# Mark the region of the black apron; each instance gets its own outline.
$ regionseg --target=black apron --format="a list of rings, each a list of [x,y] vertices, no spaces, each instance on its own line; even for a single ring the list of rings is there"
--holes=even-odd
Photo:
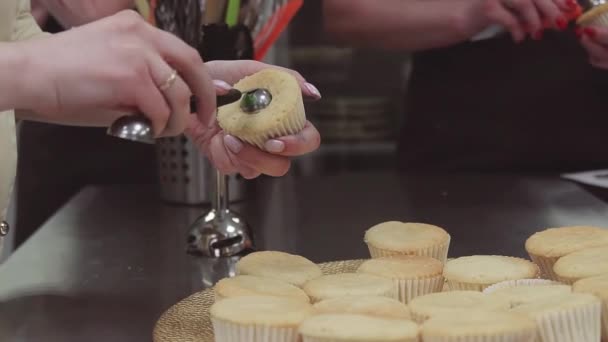
[[[558,172],[608,167],[608,137],[605,133],[608,129],[608,72],[590,66],[586,54],[573,32],[548,32],[541,41],[528,40],[520,44],[514,44],[508,35],[479,42],[469,42],[448,48],[431,50],[416,54],[406,103],[405,122],[399,141],[399,163],[402,169],[413,171],[544,171]]]

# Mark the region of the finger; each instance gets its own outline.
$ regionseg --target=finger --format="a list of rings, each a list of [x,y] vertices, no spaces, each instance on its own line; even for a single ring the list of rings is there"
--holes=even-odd
[[[537,9],[535,3],[530,0],[510,0],[514,10],[518,13],[521,19],[526,25],[527,29],[533,34],[538,35],[543,29],[541,19]]]
[[[281,156],[268,153],[248,144],[245,144],[236,138],[230,135],[225,135],[223,139],[225,146],[230,152],[232,159],[237,160],[239,165],[244,165],[261,173],[272,176],[282,176],[289,170],[290,162],[288,158]]]
[[[216,168],[221,172],[225,174],[232,174],[238,171],[236,166],[231,157],[229,152],[224,144],[222,134],[217,134],[211,138],[206,148],[206,154],[209,159]]]
[[[299,84],[303,94],[304,95],[309,98],[317,100],[321,98],[320,91],[313,85],[305,80],[305,78],[298,72],[290,69],[271,65],[256,61],[212,61],[205,63],[208,67],[210,75],[215,79],[221,79],[231,84],[235,83],[246,76],[253,74],[267,68],[275,68],[289,73],[295,77]]]
[[[266,142],[265,147],[266,151],[284,156],[297,156],[306,154],[315,151],[320,146],[321,138],[319,133],[315,127],[308,121],[303,130],[298,133],[297,134],[273,139]]]
[[[196,98],[197,104],[197,115],[200,121],[206,125],[211,125],[215,117],[216,106],[215,89],[210,75],[198,52],[187,44],[170,33],[153,28],[156,39],[156,47],[166,61],[180,72],[180,74],[185,81]]]
[[[153,131],[155,136],[160,136],[167,126],[171,113],[171,109],[165,97],[158,88],[155,78],[150,69],[149,74],[148,82],[138,82],[135,87],[135,103],[141,113],[145,115],[151,121]]]
[[[247,166],[244,166],[244,165],[240,167],[238,172],[240,173],[243,178],[248,179],[254,179],[260,176],[262,174],[261,173]]]
[[[608,47],[608,29],[603,27],[597,27],[593,26],[595,27],[585,27],[583,30],[584,35],[590,39],[592,41],[603,46]]]
[[[513,40],[517,42],[521,42],[525,37],[525,32],[520,24],[518,20],[511,11],[507,10],[498,0],[490,1],[486,2],[486,7],[485,11],[488,18],[497,23],[503,26],[511,33]]]
[[[562,30],[566,29],[568,25],[567,19],[562,13],[559,7],[554,0],[536,0],[535,4],[542,18],[548,19],[548,24],[557,29]]]
[[[174,74],[174,72],[162,59],[158,58],[153,62],[154,66],[152,68],[155,79],[170,108],[170,114],[165,129],[161,132],[161,136],[175,136],[183,133],[188,123],[190,114],[190,91],[188,87],[179,75]]]
[[[589,62],[594,66],[600,68],[606,69],[608,66],[608,48],[597,43],[587,36],[583,36],[581,39],[581,43],[587,51],[589,55]]]

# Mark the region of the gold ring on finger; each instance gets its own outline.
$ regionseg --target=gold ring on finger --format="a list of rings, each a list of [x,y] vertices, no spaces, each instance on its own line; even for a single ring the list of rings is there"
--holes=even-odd
[[[164,91],[168,89],[174,84],[177,79],[177,70],[173,69],[171,73],[165,82],[160,85],[159,88],[162,91]]]

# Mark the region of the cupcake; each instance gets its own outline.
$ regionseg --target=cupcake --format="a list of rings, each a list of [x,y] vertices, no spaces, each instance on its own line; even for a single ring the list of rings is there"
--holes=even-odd
[[[216,342],[299,342],[298,329],[299,325],[307,318],[313,314],[313,309],[311,305],[301,300],[283,297],[265,296],[239,296],[222,300],[213,304],[210,309],[210,315]]]
[[[423,342],[535,342],[535,338],[536,328],[534,320],[524,315],[519,315],[507,312],[499,312],[476,310],[462,310],[459,315],[453,313],[432,317],[423,324],[421,330],[421,334]]]
[[[313,303],[326,299],[344,296],[359,296],[370,295],[383,296],[395,299],[396,295],[395,289],[391,279],[370,274],[358,273],[341,273],[337,274],[326,275],[309,281],[302,288],[311,299]]]
[[[577,18],[577,25],[582,27],[591,26],[608,26],[608,4],[604,3],[599,4],[601,5],[594,6],[590,9],[585,12]]]
[[[535,301],[557,296],[564,294],[568,294],[572,292],[571,286],[563,284],[536,284],[532,283],[527,285],[519,285],[496,287],[492,286],[484,290],[484,293],[489,297],[506,299],[509,303],[510,307],[514,307],[530,303]],[[495,285],[500,285],[512,282],[504,282]]]
[[[581,342],[596,342],[600,341],[601,326],[601,301],[591,294],[570,293],[555,296],[517,306],[509,311],[518,314],[525,314],[535,319],[537,326],[537,341],[542,342],[568,342],[572,341]]]
[[[602,302],[602,341],[608,341],[608,274],[584,279],[574,282],[573,289],[574,293],[587,293],[597,296]]]
[[[410,311],[407,306],[397,300],[382,296],[344,296],[323,300],[313,305],[316,314],[352,314],[365,315],[384,318],[399,319],[411,319]]]
[[[498,297],[491,297],[476,291],[452,291],[448,292],[440,292],[417,297],[410,301],[409,306],[412,317],[414,321],[421,323],[437,315],[456,314],[464,310],[472,310],[474,309],[488,311],[495,311],[506,310],[510,308],[509,301],[504,298]]]
[[[247,275],[240,275],[235,277],[221,279],[214,287],[214,292],[217,300],[240,296],[254,296],[259,295],[285,297],[297,299],[309,303],[310,299],[302,289],[291,284],[280,280]]]
[[[238,275],[250,275],[281,280],[287,282],[296,286],[301,287],[308,281],[322,276],[322,272],[319,266],[304,257],[281,252],[271,251],[263,251],[261,252],[255,252],[248,255],[239,260],[236,265],[236,271]]]
[[[526,240],[525,247],[532,260],[539,266],[543,277],[553,280],[558,280],[553,270],[553,266],[558,258],[580,250],[599,246],[608,245],[608,230],[596,227],[584,226],[570,226],[572,227],[550,228],[534,234]]]
[[[402,256],[398,257],[391,257],[371,259],[366,261],[358,268],[357,272],[376,275],[392,279],[393,281],[398,298],[401,302],[407,304],[412,298],[429,293],[440,292],[442,289],[444,280],[442,275],[443,265],[440,261],[434,258],[422,256]]]
[[[553,269],[559,281],[569,284],[572,284],[578,280],[603,274],[608,273],[608,245],[602,247],[598,247],[581,250],[567,255],[557,260]]]
[[[411,342],[418,342],[419,328],[417,324],[408,320],[389,319],[364,315],[346,314],[322,314],[313,316],[305,320],[301,325],[299,329],[303,342]]]
[[[254,146],[263,149],[266,141],[273,138],[298,133],[306,125],[306,119],[300,85],[294,76],[287,72],[280,70],[268,68],[244,78],[233,86],[244,93],[242,100],[219,107],[217,117],[219,125],[226,133],[233,135]],[[267,107],[253,113],[245,111],[241,108],[241,103],[250,99],[246,92],[255,89],[264,89],[270,93],[271,100]]]
[[[513,257],[492,255],[476,255],[457,258],[446,263],[444,270],[444,277],[447,279],[450,290],[466,290],[481,291],[489,286],[502,281],[519,279],[534,278],[538,276],[538,267],[533,263],[527,260]]]
[[[442,228],[432,225],[420,223],[408,223],[393,221],[389,221],[374,226],[366,231],[364,239],[369,249],[372,258],[400,255],[416,255],[432,257],[444,262],[446,261],[450,242],[450,235]]]

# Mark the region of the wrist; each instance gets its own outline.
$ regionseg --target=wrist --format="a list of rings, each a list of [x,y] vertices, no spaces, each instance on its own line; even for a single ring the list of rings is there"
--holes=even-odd
[[[25,54],[19,43],[0,43],[0,80],[3,80],[0,83],[0,110],[17,109],[28,109],[28,91],[26,83],[27,75],[29,71],[27,67],[27,59]]]
[[[486,19],[481,8],[481,2],[477,1],[466,1],[466,5],[460,8],[463,9],[456,14],[455,25],[456,25],[454,29],[460,34],[463,40],[468,40],[488,27],[493,23]]]

